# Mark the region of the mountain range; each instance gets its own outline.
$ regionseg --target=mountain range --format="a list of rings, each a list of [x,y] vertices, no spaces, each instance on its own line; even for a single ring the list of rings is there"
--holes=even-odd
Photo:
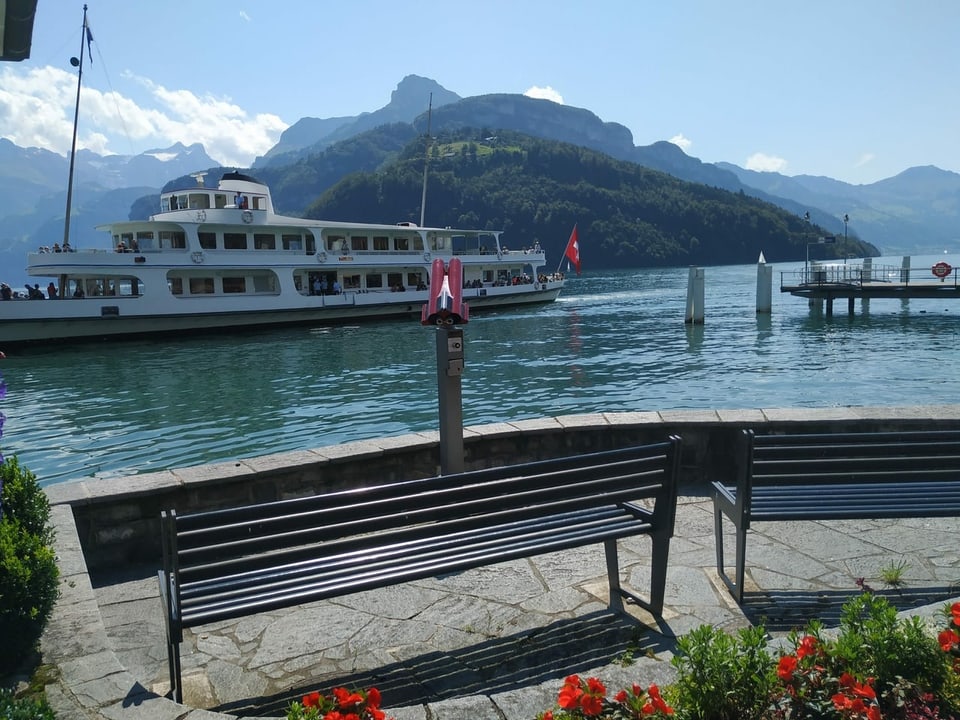
[[[284,170],[383,125],[397,125],[397,144],[420,135],[473,127],[493,136],[503,130],[585,147],[618,159],[667,173],[685,181],[749,195],[774,204],[800,217],[808,213],[812,223],[838,235],[848,233],[880,248],[884,254],[917,254],[955,247],[960,237],[960,175],[931,166],[910,168],[894,177],[866,185],[853,185],[825,177],[753,172],[729,163],[705,163],[666,141],[635,147],[631,131],[619,123],[603,121],[591,111],[515,94],[495,94],[462,98],[430,79],[411,75],[401,80],[387,105],[373,112],[330,118],[303,118],[286,129],[275,146],[254,161],[252,170],[273,186],[278,211],[302,215],[307,203],[354,170],[375,171],[376,167],[335,167],[317,184],[297,190],[283,187]],[[86,150],[77,153],[70,242],[77,247],[103,247],[108,240],[105,234],[94,229],[97,224],[148,215],[163,182],[220,166],[200,145],[177,145],[132,156],[101,156]],[[67,159],[50,151],[20,147],[0,138],[0,266],[16,273],[23,265],[25,252],[40,245],[50,245],[63,237]],[[384,158],[368,158],[372,164]]]

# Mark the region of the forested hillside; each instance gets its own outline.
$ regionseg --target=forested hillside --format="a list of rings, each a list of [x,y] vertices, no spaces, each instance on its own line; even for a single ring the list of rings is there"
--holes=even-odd
[[[436,137],[431,144],[425,225],[505,230],[504,243],[513,248],[540,243],[558,262],[573,225],[578,223],[581,252],[586,267],[661,266],[735,264],[756,262],[761,251],[770,262],[804,259],[808,243],[825,234],[821,228],[775,206],[746,195],[692,183],[581,147],[499,131],[463,129]],[[305,212],[308,217],[390,223],[420,220],[425,138],[410,142],[396,158],[377,169],[353,173],[325,191]],[[847,243],[819,246],[818,257],[879,255],[875,247],[851,237]],[[295,173],[306,172],[312,161],[308,160]]]

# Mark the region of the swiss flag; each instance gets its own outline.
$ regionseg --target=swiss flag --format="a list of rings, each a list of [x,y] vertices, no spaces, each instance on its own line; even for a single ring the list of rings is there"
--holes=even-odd
[[[579,248],[577,225],[575,224],[567,244],[564,255],[574,266],[578,275],[581,275],[581,268]]]

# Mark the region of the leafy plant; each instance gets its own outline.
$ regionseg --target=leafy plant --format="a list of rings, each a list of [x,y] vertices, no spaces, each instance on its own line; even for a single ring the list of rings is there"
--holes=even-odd
[[[898,618],[896,609],[884,598],[865,593],[849,600],[842,609],[839,633],[830,651],[836,661],[858,677],[874,677],[877,690],[883,694],[903,679],[934,694],[940,693],[946,682],[950,669],[935,638],[931,636],[918,617]]]
[[[880,572],[881,580],[887,585],[891,587],[899,587],[903,585],[904,581],[903,575],[908,566],[906,560],[902,558],[899,561],[890,563],[881,568]]]
[[[17,698],[11,689],[0,689],[0,717],[4,720],[55,720],[55,714],[43,698],[38,699],[30,698]]]
[[[671,662],[678,671],[678,677],[674,689],[677,707],[683,707],[683,715],[694,720],[747,720],[761,718],[768,705],[776,681],[771,657],[767,650],[765,629],[761,627],[742,628],[735,636],[708,625],[702,625],[678,640],[676,653]]]

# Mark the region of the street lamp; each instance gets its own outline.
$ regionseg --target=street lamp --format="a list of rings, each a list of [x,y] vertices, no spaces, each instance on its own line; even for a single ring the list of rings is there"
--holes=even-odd
[[[808,282],[809,248],[809,240],[807,243],[807,254],[805,263],[804,274],[804,282]],[[810,222],[810,215],[808,210],[804,214],[804,219],[807,225],[807,230],[804,236],[809,236]]]

